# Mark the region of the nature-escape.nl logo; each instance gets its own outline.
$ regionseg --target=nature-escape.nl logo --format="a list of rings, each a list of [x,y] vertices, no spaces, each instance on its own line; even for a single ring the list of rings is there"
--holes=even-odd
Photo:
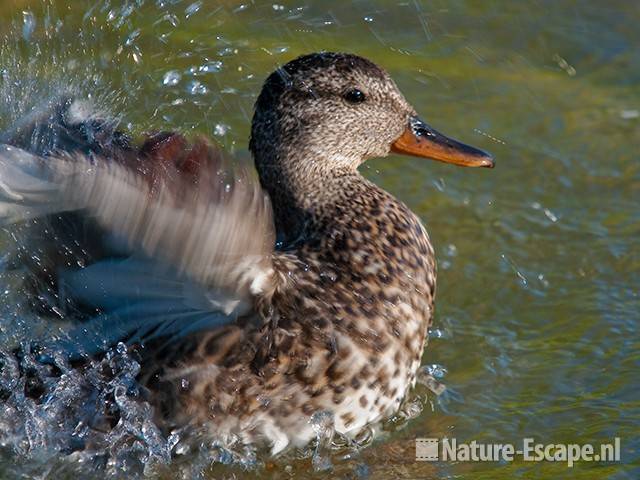
[[[512,462],[516,457],[528,462],[565,462],[568,467],[573,467],[574,463],[579,461],[590,462],[615,462],[620,461],[620,438],[616,437],[613,442],[599,445],[588,444],[571,444],[537,443],[534,438],[524,438],[520,446],[510,443],[480,443],[474,440],[468,443],[458,443],[455,438],[416,438],[416,460],[421,461],[489,462]]]

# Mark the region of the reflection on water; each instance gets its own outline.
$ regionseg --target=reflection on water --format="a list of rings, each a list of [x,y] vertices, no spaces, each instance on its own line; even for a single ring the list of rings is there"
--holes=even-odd
[[[468,171],[421,160],[392,157],[368,162],[362,173],[399,197],[422,216],[436,245],[440,268],[437,318],[424,356],[425,374],[448,385],[439,398],[420,387],[398,417],[384,427],[373,448],[322,446],[258,466],[258,476],[323,478],[328,470],[347,478],[440,477],[536,477],[637,478],[640,401],[637,387],[640,260],[638,253],[640,169],[635,146],[640,144],[640,58],[637,7],[623,2],[497,2],[292,2],[108,1],[11,0],[0,15],[0,130],[8,129],[19,114],[41,101],[43,89],[59,94],[70,88],[94,95],[139,131],[176,127],[213,136],[238,157],[247,160],[247,140],[253,101],[267,72],[297,55],[316,50],[344,50],[365,55],[388,69],[408,98],[435,128],[492,152],[498,161],[494,171]],[[0,412],[0,477],[72,475],[117,461],[130,474],[148,472],[192,478],[204,471],[210,476],[245,475],[243,467],[208,466],[213,459],[225,463],[253,457],[245,452],[229,452],[202,439],[185,443],[185,431],[162,437],[134,380],[137,363],[119,351],[92,365],[82,379],[60,359],[45,368],[27,354],[23,360],[50,395],[44,404],[10,396],[21,377],[9,351],[17,340],[49,327],[17,310],[19,273],[2,267],[0,337],[3,341],[0,395],[5,401]],[[560,464],[430,464],[413,462],[415,437],[444,437],[513,443],[528,435],[545,442],[604,443],[621,436],[621,464],[579,464],[571,470]],[[113,422],[109,429],[89,428],[98,421]],[[327,432],[319,418],[319,436],[326,440]],[[114,371],[113,378],[103,376],[105,367]],[[54,79],[52,86],[37,79]]]

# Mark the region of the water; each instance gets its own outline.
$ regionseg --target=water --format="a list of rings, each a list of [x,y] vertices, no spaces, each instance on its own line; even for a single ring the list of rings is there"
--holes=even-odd
[[[351,51],[368,57],[387,68],[419,112],[433,127],[494,153],[498,167],[491,171],[458,169],[424,160],[393,157],[370,161],[362,172],[404,201],[425,220],[436,247],[440,265],[436,321],[423,360],[428,386],[447,385],[438,397],[421,385],[398,417],[384,426],[374,440],[363,438],[360,446],[327,445],[326,428],[318,445],[277,460],[254,459],[251,452],[230,452],[193,432],[175,432],[174,438],[159,437],[133,378],[136,363],[116,351],[108,361],[121,365],[114,380],[100,377],[101,365],[93,365],[90,378],[80,379],[61,365],[59,376],[44,385],[54,392],[49,404],[41,407],[17,398],[0,417],[2,435],[1,478],[71,478],[100,466],[111,477],[148,474],[166,478],[283,478],[324,478],[328,473],[339,478],[637,478],[640,474],[639,312],[640,146],[640,57],[637,7],[629,2],[337,2],[200,2],[173,0],[123,2],[100,0],[87,2],[10,0],[0,14],[1,129],[13,119],[3,99],[20,88],[6,84],[20,72],[21,88],[41,89],[33,72],[57,77],[55,88],[63,91],[71,82],[101,98],[137,130],[172,128],[214,136],[231,153],[246,160],[251,108],[263,80],[273,68],[302,53],[321,49]],[[542,442],[603,443],[621,437],[621,463],[579,463],[571,469],[560,463],[415,463],[414,438],[446,436],[465,441],[517,442],[531,436]],[[6,344],[30,331],[36,321],[15,310],[15,283],[4,275],[0,335]],[[121,408],[128,416],[112,432],[102,435],[72,423],[78,411],[96,412],[107,405],[118,419]],[[89,455],[57,453],[76,441],[92,445]],[[87,381],[105,398],[85,398]],[[16,378],[9,373],[0,382],[12,382]]]

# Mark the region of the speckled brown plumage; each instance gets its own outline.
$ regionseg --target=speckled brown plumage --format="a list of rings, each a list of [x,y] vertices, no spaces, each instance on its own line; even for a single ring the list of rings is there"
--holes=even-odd
[[[394,411],[414,381],[432,314],[435,285],[435,267],[432,248],[420,221],[403,205],[359,176],[340,179],[346,195],[336,204],[347,206],[357,198],[363,202],[358,212],[346,208],[332,219],[319,219],[315,232],[319,237],[298,245],[295,250],[276,254],[273,265],[282,274],[267,304],[258,305],[258,310],[266,312],[265,325],[260,328],[229,327],[224,333],[210,333],[203,337],[192,354],[178,361],[178,366],[168,375],[184,409],[181,420],[207,423],[223,416],[227,424],[233,416],[239,424],[249,418],[270,423],[269,438],[287,443],[292,435],[299,446],[313,437],[308,416],[317,411],[333,411],[338,431],[355,433],[367,423],[380,420]],[[189,386],[182,388],[184,378]]]
[[[408,117],[414,113],[385,72],[360,57],[325,54],[298,59],[270,76],[256,104],[251,145],[262,185],[269,192],[276,218],[277,232],[284,247],[273,255],[276,277],[270,297],[258,301],[257,310],[265,313],[265,325],[254,329],[232,328],[224,339],[211,333],[188,360],[186,372],[177,367],[171,378],[188,380],[189,388],[180,393],[186,419],[207,423],[214,418],[235,417],[240,424],[248,418],[269,424],[269,437],[278,443],[276,451],[289,441],[300,446],[313,437],[308,417],[316,411],[333,411],[338,432],[353,432],[394,412],[414,381],[432,315],[436,276],[433,248],[419,219],[402,203],[364,178],[355,170],[366,158],[388,154],[389,146],[404,130]],[[351,109],[340,96],[350,86],[366,91],[373,106]],[[369,114],[377,121],[366,121]],[[216,345],[207,349],[209,340]]]
[[[104,230],[125,239],[129,249],[170,265],[194,286],[198,303],[224,310],[227,323],[183,336],[135,330],[122,338],[143,342],[139,349],[143,364],[141,380],[150,390],[149,398],[157,405],[158,420],[166,425],[204,424],[215,436],[250,444],[267,444],[275,454],[290,445],[302,446],[315,436],[309,418],[318,411],[332,412],[337,432],[355,436],[368,423],[380,421],[395,412],[415,379],[433,313],[436,279],[434,252],[422,223],[404,204],[360,175],[357,169],[368,158],[387,155],[402,137],[401,147],[409,153],[424,156],[424,144],[437,144],[436,158],[488,167],[487,154],[446,139],[422,123],[386,72],[369,61],[353,55],[325,53],[299,57],[268,77],[256,103],[250,145],[262,190],[244,174],[226,190],[211,172],[223,166],[214,149],[201,140],[190,146],[182,136],[160,133],[136,149],[126,136],[110,128],[108,138],[81,147],[59,148],[46,162],[51,171],[46,180],[58,185],[65,207],[90,213]],[[0,158],[30,160],[28,156],[7,149]],[[92,157],[88,175],[86,161],[77,151]]]

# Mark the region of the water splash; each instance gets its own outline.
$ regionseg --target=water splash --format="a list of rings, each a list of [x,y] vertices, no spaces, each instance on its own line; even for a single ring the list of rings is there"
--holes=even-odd
[[[21,349],[13,352],[0,351],[0,396],[3,400],[0,406],[0,444],[26,463],[34,459],[55,464],[66,460],[60,458],[60,451],[75,458],[77,467],[83,471],[85,467],[92,471],[98,465],[110,475],[125,470],[134,475],[141,475],[170,462],[172,451],[180,439],[179,434],[164,435],[155,424],[151,405],[143,399],[136,377],[141,366],[129,355],[124,344],[120,344],[100,360],[90,360],[80,368],[73,368],[60,353],[23,345]]]
[[[334,417],[332,412],[326,411],[317,412],[311,417],[310,422],[316,435],[316,446],[312,458],[312,464],[315,471],[323,471],[331,469],[332,465],[329,453],[331,442],[335,433]]]

